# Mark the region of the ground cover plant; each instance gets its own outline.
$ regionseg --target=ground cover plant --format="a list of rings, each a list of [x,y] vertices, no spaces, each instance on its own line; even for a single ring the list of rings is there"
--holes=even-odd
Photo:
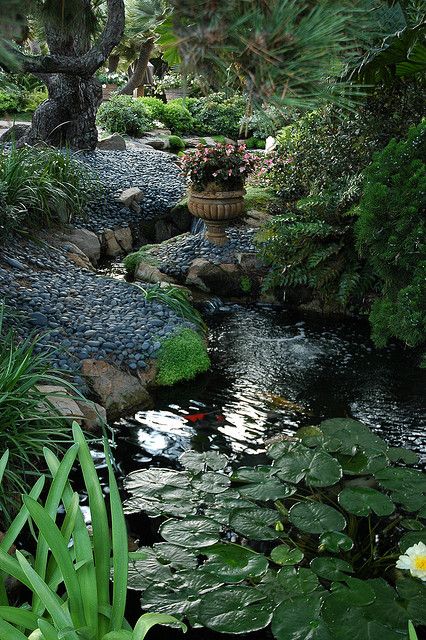
[[[0,570],[6,575],[11,575],[28,588],[29,602],[19,607],[10,607],[4,585],[4,575],[0,575],[0,635],[5,640],[27,640],[27,635],[32,640],[143,640],[150,628],[156,624],[181,624],[168,615],[149,614],[140,617],[133,629],[125,619],[126,593],[129,557],[126,526],[119,493],[111,463],[109,447],[106,443],[104,451],[108,468],[109,498],[111,521],[110,528],[105,500],[88,445],[79,426],[75,422],[73,426],[74,442],[60,461],[48,447],[44,451],[46,462],[53,476],[43,505],[37,502],[43,486],[48,484],[45,475],[41,476],[30,493],[23,496],[22,508],[0,543]],[[77,458],[82,473],[90,507],[92,532],[90,536],[79,505],[79,494],[73,491],[69,481],[70,471]],[[32,564],[20,550],[9,556],[8,551],[30,518],[36,531],[36,551]],[[58,509],[61,505],[66,516],[61,524],[56,522]],[[3,455],[0,464],[1,472],[7,461]],[[114,577],[110,593],[111,567]]]
[[[196,377],[198,374],[206,372],[210,367],[210,359],[207,351],[205,339],[198,333],[192,329],[188,328],[183,328],[177,333],[163,340],[158,353],[157,362],[157,372],[155,381],[157,385],[169,386],[185,380],[190,380]]]
[[[95,187],[99,187],[96,177],[81,163],[74,159],[68,150],[61,151],[48,147],[35,149],[28,147],[19,148],[12,146],[13,148],[0,150],[0,237],[4,237],[10,232],[24,228],[45,228],[66,224],[77,216],[84,216],[86,206]]]
[[[125,479],[129,497],[125,504],[125,513],[146,512],[150,517],[163,518],[159,531],[162,541],[143,549],[148,558],[132,563],[129,586],[142,592],[142,608],[177,615],[195,625],[202,625],[217,632],[235,634],[251,632],[270,626],[276,640],[292,640],[297,637],[319,640],[400,640],[408,638],[408,620],[419,626],[426,624],[426,475],[410,466],[418,457],[408,450],[390,447],[366,426],[354,420],[337,418],[322,422],[319,426],[301,428],[294,437],[276,442],[268,448],[269,463],[256,466],[231,468],[227,457],[213,451],[204,453],[186,452],[181,459],[183,470],[151,469],[133,472]]]

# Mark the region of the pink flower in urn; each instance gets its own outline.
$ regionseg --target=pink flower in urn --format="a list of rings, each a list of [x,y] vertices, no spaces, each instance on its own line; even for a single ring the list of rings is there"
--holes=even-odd
[[[233,170],[231,169],[228,170],[228,175],[231,176],[233,175]]]

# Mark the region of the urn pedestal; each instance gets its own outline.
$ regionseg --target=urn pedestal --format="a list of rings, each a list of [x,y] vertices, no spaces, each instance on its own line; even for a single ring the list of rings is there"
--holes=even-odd
[[[245,190],[241,189],[237,191],[217,192],[191,192],[189,198],[188,207],[191,214],[202,219],[206,223],[207,229],[206,237],[211,242],[219,246],[225,245],[229,240],[225,232],[226,227],[234,220],[240,217],[244,211],[244,200]]]

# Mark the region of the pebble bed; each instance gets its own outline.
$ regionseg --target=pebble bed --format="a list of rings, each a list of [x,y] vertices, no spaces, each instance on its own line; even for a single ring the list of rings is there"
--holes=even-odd
[[[185,190],[183,181],[175,161],[175,157],[160,151],[151,150],[103,151],[96,150],[92,152],[79,152],[76,157],[96,173],[102,185],[88,208],[87,218],[74,221],[76,227],[88,229],[96,233],[100,233],[107,228],[123,227],[165,214],[182,198]],[[116,198],[123,190],[132,187],[139,187],[144,195],[141,205],[142,209],[139,214],[117,203]]]
[[[140,290],[134,285],[102,276],[82,269],[70,262],[65,255],[65,249],[54,249],[30,242],[16,241],[0,249],[0,299],[4,299],[18,314],[12,321],[21,337],[25,337],[33,332],[41,336],[37,349],[47,351],[54,366],[73,375],[73,380],[83,392],[88,392],[84,382],[78,373],[83,359],[90,358],[108,361],[132,370],[145,369],[150,359],[155,357],[163,339],[185,326],[192,326],[180,319],[169,307],[153,302],[146,302]]]
[[[237,253],[257,253],[253,240],[256,229],[241,227],[230,227],[226,232],[230,241],[222,247],[214,245],[205,238],[204,232],[200,232],[194,235],[187,234],[163,243],[149,252],[159,260],[159,267],[162,272],[178,278],[186,275],[193,260],[197,258],[203,258],[215,264],[226,263],[237,263]]]

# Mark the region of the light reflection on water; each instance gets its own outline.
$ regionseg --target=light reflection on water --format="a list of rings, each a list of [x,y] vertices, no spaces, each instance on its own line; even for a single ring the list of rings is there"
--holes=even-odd
[[[164,464],[174,460],[186,449],[202,450],[217,449],[243,461],[246,456],[261,456],[265,449],[265,440],[280,433],[293,433],[300,426],[319,422],[323,418],[350,416],[360,419],[376,430],[393,445],[409,446],[426,456],[426,421],[425,390],[426,372],[418,368],[413,354],[398,347],[376,350],[369,340],[367,327],[357,322],[326,321],[263,308],[246,309],[239,308],[212,316],[209,321],[212,371],[190,383],[159,391],[155,399],[155,411],[140,412],[133,417],[119,422],[120,432],[117,437],[118,453],[125,471],[147,464]],[[190,422],[186,416],[207,413],[204,419]]]

